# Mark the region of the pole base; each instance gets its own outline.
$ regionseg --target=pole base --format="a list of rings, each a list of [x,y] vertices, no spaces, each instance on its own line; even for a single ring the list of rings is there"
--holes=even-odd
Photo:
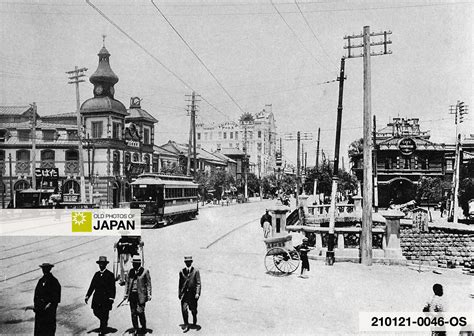
[[[327,251],[326,254],[326,265],[331,266],[334,264],[335,260],[335,252],[333,251]]]

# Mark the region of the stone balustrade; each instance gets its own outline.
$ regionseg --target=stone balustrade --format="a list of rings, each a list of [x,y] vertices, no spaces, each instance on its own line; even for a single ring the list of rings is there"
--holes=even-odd
[[[308,213],[310,216],[314,216],[318,218],[329,217],[330,206],[329,204],[325,204],[323,205],[308,205]],[[353,204],[336,204],[336,216],[355,216],[356,212],[356,206]]]

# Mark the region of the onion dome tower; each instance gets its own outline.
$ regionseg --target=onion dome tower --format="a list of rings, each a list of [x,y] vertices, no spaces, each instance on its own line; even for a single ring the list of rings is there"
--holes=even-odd
[[[120,80],[112,70],[109,62],[110,54],[106,48],[105,43],[98,54],[99,58],[99,61],[97,69],[90,77],[90,81],[94,86],[93,92],[94,97],[87,100],[81,105],[81,114],[85,117],[89,114],[93,114],[107,112],[124,116],[128,115],[126,107],[119,101],[114,99],[114,92],[115,94],[114,85]]]

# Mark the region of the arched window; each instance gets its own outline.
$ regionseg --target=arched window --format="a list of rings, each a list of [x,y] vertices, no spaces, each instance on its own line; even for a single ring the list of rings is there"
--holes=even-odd
[[[139,157],[138,153],[134,153],[133,156],[133,160],[131,161],[135,162],[139,162],[140,160],[139,161]]]
[[[80,192],[80,186],[78,182],[74,180],[67,180],[63,185],[63,193],[66,194],[79,194]]]
[[[118,151],[114,151],[113,154],[113,175],[118,176],[116,175],[120,175],[120,152]]]
[[[123,169],[124,171],[124,175],[127,175],[128,171],[131,168],[129,167],[131,160],[131,156],[129,152],[125,152],[124,161],[124,165]]]
[[[28,189],[29,187],[29,182],[26,180],[18,180],[14,185],[14,190],[21,190]]]
[[[144,171],[148,173],[149,171],[150,173],[150,158],[148,154],[144,156],[144,158],[145,166]]]
[[[54,168],[55,166],[55,154],[54,150],[42,150],[41,153],[41,160],[40,167],[43,168]]]
[[[79,172],[78,151],[76,150],[71,149],[66,151],[65,156],[66,161],[65,164],[65,173],[68,174],[78,174]]]

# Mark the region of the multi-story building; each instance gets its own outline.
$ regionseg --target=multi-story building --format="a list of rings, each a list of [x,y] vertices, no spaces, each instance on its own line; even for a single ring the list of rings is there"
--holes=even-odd
[[[249,113],[243,114],[238,122],[226,122],[216,125],[212,125],[200,123],[196,125],[197,141],[198,146],[212,152],[217,150],[234,149],[241,150],[247,153],[249,157],[250,167],[254,167],[256,175],[262,177],[274,172],[275,164],[276,142],[276,128],[275,119],[269,104],[265,109],[253,115]]]
[[[453,177],[455,160],[455,144],[435,143],[430,141],[430,131],[421,131],[418,118],[407,119],[401,118],[395,118],[386,127],[376,132],[376,163],[378,198],[378,205],[387,206],[391,201],[399,204],[415,199],[416,188],[420,179],[426,177],[439,178],[450,183]],[[353,158],[354,165],[352,168],[359,180],[362,180],[363,162],[363,153],[361,152]],[[444,196],[450,191],[448,187]]]
[[[102,202],[118,206],[122,203],[130,200],[130,183],[139,173],[159,169],[160,153],[154,151],[154,128],[157,120],[140,107],[140,98],[132,97],[129,110],[114,97],[114,86],[119,80],[110,67],[109,60],[110,55],[105,46],[99,52],[99,63],[96,71],[90,77],[90,81],[94,86],[93,97],[83,102],[80,109],[82,124],[81,139],[83,146],[84,172],[86,183],[86,200],[80,200],[79,153],[78,148],[79,142],[76,113],[65,113],[41,117],[37,112],[35,132],[32,131],[32,115],[34,110],[31,106],[9,107],[0,107],[0,170],[2,179],[0,185],[4,202],[8,203],[15,191],[31,187],[36,168],[58,168],[58,176],[53,187],[63,194],[68,194],[68,200],[72,202],[88,202],[94,197],[94,202]],[[36,139],[36,152],[32,151],[32,138]],[[166,153],[168,159],[175,156],[171,153]],[[32,166],[34,156],[36,161],[36,167]],[[40,182],[37,188],[43,187]]]

